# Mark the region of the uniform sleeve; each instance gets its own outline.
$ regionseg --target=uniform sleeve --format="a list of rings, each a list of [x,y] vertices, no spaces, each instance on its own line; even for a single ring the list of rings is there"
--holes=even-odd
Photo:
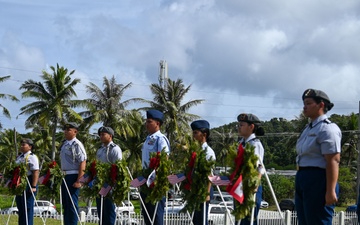
[[[28,160],[28,164],[29,168],[31,171],[35,170],[39,170],[39,161],[37,156],[35,155],[30,155]]]
[[[76,149],[76,154],[75,158],[76,158],[78,162],[82,162],[86,160],[87,158],[86,152],[84,147],[82,143],[80,142],[79,141]]]
[[[170,152],[169,146],[169,142],[165,136],[160,136],[158,139],[158,147],[157,151],[160,152],[164,149],[165,152],[169,154]]]
[[[119,146],[115,146],[112,150],[112,156],[111,158],[113,162],[112,163],[116,162],[117,160],[121,160],[122,158],[122,151]]]
[[[342,135],[340,130],[336,124],[332,123],[330,124],[326,124],[323,129],[319,132],[318,138],[318,142],[320,145],[322,155],[323,154],[329,154],[340,153],[341,151],[341,137]]]

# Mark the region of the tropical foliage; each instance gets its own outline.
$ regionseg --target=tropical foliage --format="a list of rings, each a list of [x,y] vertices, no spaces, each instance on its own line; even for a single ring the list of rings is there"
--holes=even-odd
[[[2,93],[0,93],[0,99],[10,99],[12,101],[19,102],[19,100],[13,95],[6,94]],[[4,106],[0,103],[0,109],[2,109],[2,111],[3,115],[7,117],[8,118],[12,117],[10,115],[10,111]],[[9,76],[3,76],[5,77],[0,77],[0,83],[5,81],[9,79],[11,77]],[[0,128],[2,128],[2,124],[0,122]]]

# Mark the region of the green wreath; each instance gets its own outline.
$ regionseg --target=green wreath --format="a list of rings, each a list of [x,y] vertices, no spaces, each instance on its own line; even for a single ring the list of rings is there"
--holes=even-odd
[[[86,198],[95,198],[99,196],[99,194],[98,194],[101,188],[101,182],[100,184],[97,180],[97,172],[98,170],[102,170],[102,165],[98,165],[100,164],[95,160],[94,161],[90,163],[88,162],[86,163],[86,167],[84,172],[84,176],[88,176],[88,180],[85,183],[81,190],[81,194]]]
[[[185,174],[186,178],[183,182],[180,188],[182,192],[182,196],[186,203],[184,210],[191,212],[195,210],[200,210],[200,206],[205,202],[208,195],[210,194],[208,190],[208,185],[209,181],[208,177],[211,173],[211,170],[215,163],[214,161],[208,161],[206,158],[206,150],[202,150],[200,146],[196,142],[190,145],[188,153],[188,159],[187,166],[185,170]]]
[[[170,184],[167,177],[170,173],[171,162],[168,158],[168,154],[164,151],[154,153],[156,152],[151,153],[150,158],[150,163],[148,168],[144,169],[142,173],[145,178],[148,178],[152,171],[156,170],[156,176],[154,181],[149,187],[146,185],[142,185],[140,189],[141,192],[146,194],[147,196],[145,201],[154,204],[162,199],[166,195],[169,190],[169,186]]]
[[[11,195],[23,195],[24,192],[27,186],[27,168],[25,163],[22,163],[18,164],[10,164],[7,168],[4,177],[9,180],[8,181],[6,185],[7,186],[9,191],[8,194]]]
[[[59,198],[60,194],[60,187],[62,182],[63,174],[61,169],[59,165],[54,161],[51,162],[44,165],[43,166],[40,173],[41,174],[39,180],[42,176],[43,178],[42,182],[39,181],[40,186],[39,191],[40,191],[42,196],[45,196],[50,199],[55,199]]]
[[[232,213],[237,221],[244,218],[247,216],[251,215],[251,211],[254,206],[255,208],[255,203],[254,199],[255,189],[260,185],[259,173],[257,170],[257,165],[258,157],[255,153],[255,147],[247,143],[244,149],[243,162],[242,166],[236,173],[233,179],[233,183],[238,179],[241,174],[242,176],[242,184],[244,199],[242,205],[236,200],[234,201],[235,207]],[[236,147],[229,152],[229,156],[233,161],[234,163],[231,168],[229,172],[235,172],[237,165],[236,164],[237,151]]]
[[[127,169],[127,164],[125,160],[118,160],[112,164],[97,161],[89,164],[86,169],[85,173],[93,178],[90,182],[90,184],[84,186],[82,192],[84,196],[92,198],[99,197],[99,192],[104,184],[108,184],[112,187],[111,191],[105,196],[113,201],[116,205],[121,205],[123,200],[127,198],[127,194],[130,189],[130,176]],[[96,174],[94,174],[93,170],[95,164]]]

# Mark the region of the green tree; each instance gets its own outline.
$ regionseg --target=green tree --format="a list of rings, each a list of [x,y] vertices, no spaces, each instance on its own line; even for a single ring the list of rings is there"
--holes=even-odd
[[[349,203],[353,203],[356,198],[356,194],[358,190],[356,190],[356,180],[351,171],[350,168],[346,167],[341,167],[339,170],[339,176],[338,181],[340,189],[338,202],[337,205],[342,206],[346,205]]]
[[[21,139],[21,135],[14,130],[12,129],[5,129],[4,131],[0,133],[0,168],[2,172],[3,173],[4,173],[6,168],[9,164],[10,163],[14,162],[17,156],[16,154],[17,154],[19,147],[18,143],[19,143]]]
[[[188,113],[191,108],[203,102],[205,100],[199,99],[193,100],[183,103],[185,96],[190,91],[191,85],[185,87],[181,78],[174,81],[169,78],[166,80],[167,84],[164,88],[160,82],[157,84],[151,84],[150,87],[151,91],[154,95],[153,101],[144,101],[150,104],[150,107],[142,108],[146,110],[152,108],[158,109],[164,113],[165,117],[165,121],[162,126],[169,139],[172,144],[175,144],[176,142],[181,143],[184,135],[190,131],[189,124],[192,121],[199,118],[197,115]]]
[[[21,108],[21,114],[30,115],[25,122],[25,128],[32,128],[36,125],[40,126],[44,129],[50,128],[52,137],[52,155],[51,159],[55,161],[56,145],[56,132],[58,125],[64,124],[67,121],[75,121],[79,122],[82,121],[82,117],[72,109],[81,106],[85,106],[84,102],[80,100],[72,100],[72,98],[77,96],[74,88],[80,81],[80,79],[72,79],[72,75],[74,74],[75,70],[68,72],[68,69],[61,67],[57,64],[56,68],[51,65],[52,75],[44,70],[41,77],[43,81],[35,81],[31,79],[26,81],[21,85],[20,90],[25,90],[22,94],[22,98],[34,98],[35,101]]]
[[[19,102],[19,100],[13,95],[6,94],[0,93],[0,99],[10,99],[12,101]],[[7,117],[7,118],[11,118],[9,110],[0,103],[0,107],[2,110],[3,115]],[[0,77],[0,83],[5,81],[9,79],[11,77],[9,76],[3,76],[5,77]],[[2,128],[2,125],[0,121],[0,128]]]
[[[216,158],[218,163],[220,161],[222,166],[225,166],[225,171],[227,171],[226,167],[227,167],[226,161],[226,157],[228,154],[229,150],[234,143],[236,142],[238,137],[231,130],[227,132],[222,127],[222,131],[220,132],[216,130],[213,130],[211,135],[211,139],[215,139],[214,143],[212,144],[212,148],[213,148],[216,154]]]
[[[274,175],[269,175],[269,179],[272,187],[278,200],[285,199],[289,198],[294,199],[295,189],[295,181],[294,177],[288,177],[278,174],[272,174]],[[264,176],[262,177],[263,193],[263,199],[264,199],[271,204],[275,204],[274,199],[271,193],[270,188]]]
[[[99,88],[96,84],[90,82],[90,84],[86,86],[86,91],[90,94],[91,98],[86,100],[89,104],[88,105],[89,110],[81,113],[79,113],[85,117],[85,121],[88,126],[91,126],[96,123],[101,122],[105,126],[112,127],[116,133],[126,138],[127,135],[134,135],[135,130],[131,126],[127,118],[133,118],[136,111],[128,110],[126,108],[130,103],[134,103],[140,101],[144,99],[134,98],[123,101],[121,101],[125,91],[131,87],[132,83],[129,83],[125,85],[117,83],[114,76],[110,79],[103,77],[103,89]]]

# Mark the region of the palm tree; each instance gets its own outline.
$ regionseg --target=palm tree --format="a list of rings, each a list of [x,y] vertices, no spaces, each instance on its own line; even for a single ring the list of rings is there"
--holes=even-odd
[[[220,132],[216,130],[211,131],[215,134],[210,135],[213,137],[210,139],[214,139],[216,140],[214,144],[212,146],[215,151],[217,157],[217,161],[218,161],[222,162],[222,166],[225,166],[225,171],[227,171],[226,166],[227,168],[226,159],[227,155],[230,149],[237,141],[238,136],[232,132],[232,129],[226,132],[223,127],[221,132]]]
[[[121,102],[124,92],[132,86],[132,83],[128,83],[127,85],[119,84],[116,81],[114,75],[110,80],[104,76],[103,81],[103,89],[101,89],[93,83],[90,82],[90,84],[86,86],[87,93],[91,94],[91,98],[86,100],[89,104],[88,111],[83,112],[79,113],[86,118],[84,120],[89,127],[95,124],[95,123],[102,122],[104,126],[112,127],[116,133],[117,133],[121,136],[134,135],[134,129],[130,125],[126,119],[135,115],[131,115],[134,111],[124,109],[130,104],[138,101],[142,101],[142,99],[134,98],[126,100]]]
[[[43,70],[41,77],[44,81],[35,81],[31,79],[26,81],[21,85],[20,90],[25,90],[22,94],[22,98],[35,98],[35,101],[21,108],[20,116],[23,114],[30,115],[25,123],[25,128],[33,128],[36,124],[40,126],[44,129],[50,128],[52,135],[52,160],[55,160],[56,146],[56,141],[55,136],[58,125],[65,123],[67,120],[78,121],[76,122],[82,121],[82,117],[71,108],[73,108],[86,105],[82,100],[72,100],[72,98],[77,96],[74,88],[80,81],[80,79],[72,79],[72,76],[76,70],[73,70],[68,73],[68,69],[61,67],[57,64],[56,68],[52,66],[50,68],[53,73],[51,74]]]
[[[6,168],[9,164],[10,163],[14,162],[17,156],[16,153],[18,152],[17,150],[19,146],[16,144],[17,140],[21,140],[21,138],[20,134],[15,131],[15,129],[5,129],[4,131],[0,133],[0,170],[1,168],[3,173],[4,173]]]
[[[129,134],[125,137],[120,135],[120,138],[115,140],[114,142],[119,144],[123,152],[123,156],[126,160],[129,168],[132,174],[136,174],[140,171],[142,167],[141,162],[142,152],[141,154],[142,145],[146,137],[146,134],[142,115],[138,111],[134,110],[132,114],[126,118],[126,120],[132,128],[134,132]]]
[[[5,99],[9,98],[12,101],[19,102],[19,101],[15,96],[7,94],[0,93],[0,99]],[[0,103],[0,108],[2,108],[3,114],[5,116],[8,118],[11,118],[9,110]],[[0,83],[5,81],[9,79],[11,77],[9,76],[3,76],[5,77],[0,77]],[[0,121],[0,128],[2,128],[2,125]]]
[[[190,91],[191,85],[185,87],[181,78],[173,82],[169,77],[166,82],[167,86],[163,87],[160,82],[157,84],[151,84],[150,88],[152,93],[154,94],[154,101],[149,101],[145,100],[146,103],[150,104],[150,107],[145,107],[141,109],[147,110],[153,108],[160,110],[164,113],[165,119],[163,126],[168,137],[171,143],[173,144],[177,142],[181,143],[182,141],[178,139],[185,136],[184,134],[190,131],[188,124],[192,121],[199,118],[199,116],[192,114],[188,113],[191,107],[195,106],[203,102],[205,100],[201,99],[192,100],[183,104],[182,103],[186,94]]]

